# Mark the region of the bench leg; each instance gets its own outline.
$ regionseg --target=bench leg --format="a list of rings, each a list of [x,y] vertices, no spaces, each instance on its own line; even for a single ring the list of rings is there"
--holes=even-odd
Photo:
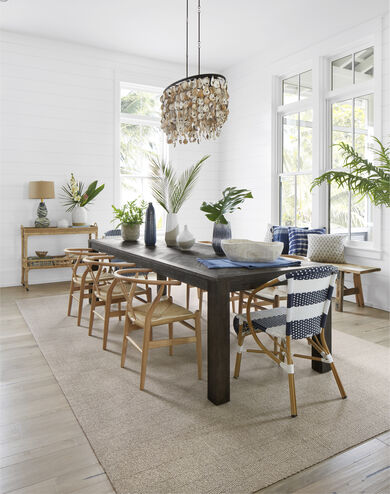
[[[340,271],[339,271],[336,283],[336,310],[340,312],[343,312],[343,307],[344,287],[344,272]]]
[[[357,291],[355,295],[357,305],[360,307],[364,307],[364,300],[362,287],[361,280],[361,275],[359,274],[354,274],[353,277],[354,282],[354,286]]]

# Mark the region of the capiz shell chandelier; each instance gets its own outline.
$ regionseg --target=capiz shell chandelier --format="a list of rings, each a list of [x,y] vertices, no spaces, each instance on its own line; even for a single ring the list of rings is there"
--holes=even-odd
[[[226,121],[229,113],[228,104],[229,98],[226,79],[223,75],[211,73],[205,74],[200,74],[200,0],[198,0],[198,75],[188,76],[188,0],[186,6],[186,77],[171,84],[164,90],[161,99],[161,127],[167,136],[168,144],[199,142],[203,138],[207,139],[219,137],[223,125]]]

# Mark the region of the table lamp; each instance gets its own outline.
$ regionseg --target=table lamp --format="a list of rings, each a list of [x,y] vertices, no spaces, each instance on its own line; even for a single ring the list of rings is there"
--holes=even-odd
[[[29,199],[40,199],[40,203],[37,210],[37,217],[35,221],[35,227],[47,227],[50,225],[50,221],[47,217],[47,213],[48,213],[46,205],[44,202],[44,199],[50,199],[55,198],[54,189],[54,182],[50,181],[31,181],[29,184]]]

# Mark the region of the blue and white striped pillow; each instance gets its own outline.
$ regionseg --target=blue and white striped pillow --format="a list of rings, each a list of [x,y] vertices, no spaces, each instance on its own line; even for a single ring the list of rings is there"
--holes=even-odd
[[[288,227],[289,247],[289,254],[305,256],[307,255],[308,245],[308,234],[326,234],[326,228],[313,229],[311,230],[302,228],[294,227]]]

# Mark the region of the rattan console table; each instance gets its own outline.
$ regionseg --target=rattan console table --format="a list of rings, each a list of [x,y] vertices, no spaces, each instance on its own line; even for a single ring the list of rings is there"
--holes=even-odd
[[[42,258],[36,257],[28,257],[28,238],[31,236],[58,235],[74,235],[87,234],[90,240],[94,234],[96,240],[98,236],[98,227],[95,223],[94,225],[82,227],[72,227],[64,228],[52,227],[42,228],[21,226],[21,284],[29,291],[28,278],[28,274],[31,269],[51,269],[56,268],[71,267],[74,261],[71,257],[65,255],[51,256],[47,256]]]

